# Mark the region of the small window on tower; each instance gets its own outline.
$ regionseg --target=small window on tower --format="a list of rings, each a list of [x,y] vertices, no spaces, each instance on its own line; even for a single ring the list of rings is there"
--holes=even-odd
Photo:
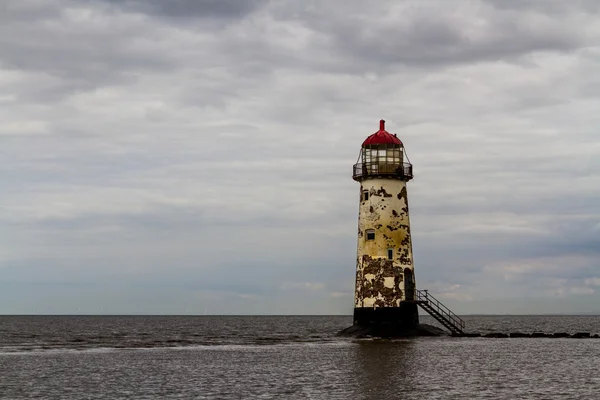
[[[393,248],[389,248],[387,251],[387,256],[388,260],[393,260],[394,253],[394,249]]]
[[[373,229],[370,229],[366,230],[366,240],[375,240],[375,231]]]
[[[367,201],[369,198],[369,191],[363,191],[362,195],[362,199],[363,201]]]

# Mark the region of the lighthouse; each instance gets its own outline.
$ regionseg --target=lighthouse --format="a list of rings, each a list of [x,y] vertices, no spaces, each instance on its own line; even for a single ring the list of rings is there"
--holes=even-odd
[[[413,168],[407,157],[403,143],[397,136],[385,130],[385,121],[381,119],[378,131],[367,137],[362,144],[357,162],[353,168],[353,179],[360,183],[356,272],[354,303],[354,327],[384,326],[399,331],[415,329],[420,325],[415,295],[416,291],[407,189],[407,184],[413,177]]]

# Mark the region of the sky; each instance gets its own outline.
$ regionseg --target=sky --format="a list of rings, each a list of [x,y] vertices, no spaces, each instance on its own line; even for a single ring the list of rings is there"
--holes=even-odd
[[[413,1],[311,0],[3,0],[0,9],[0,314],[352,314],[359,186],[350,176],[364,138],[378,130],[380,119],[403,140],[416,177],[408,186],[417,288],[427,289],[458,314],[600,313],[600,3],[595,0],[566,1],[502,0],[417,0]]]

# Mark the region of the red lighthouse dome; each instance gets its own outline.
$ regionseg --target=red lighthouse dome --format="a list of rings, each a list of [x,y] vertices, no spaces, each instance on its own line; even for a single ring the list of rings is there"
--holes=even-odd
[[[385,121],[380,119],[380,130],[367,137],[362,144],[358,160],[353,169],[353,179],[359,181],[374,178],[386,178],[407,181],[411,180],[413,176],[412,166],[407,157],[405,163],[405,150],[402,142],[395,134],[391,134],[385,130]]]
[[[367,137],[367,138],[362,144],[363,147],[370,145],[389,144],[393,144],[402,145],[402,142],[398,139],[396,135],[391,134],[385,130],[385,120],[381,119],[380,122],[380,129],[375,133]]]

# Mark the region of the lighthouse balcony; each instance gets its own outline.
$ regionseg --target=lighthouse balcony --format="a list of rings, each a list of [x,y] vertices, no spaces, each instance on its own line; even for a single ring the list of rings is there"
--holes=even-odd
[[[353,166],[353,180],[360,181],[370,178],[387,178],[398,179],[408,181],[413,178],[413,166],[409,163],[387,162],[371,162],[369,163],[358,163]]]

